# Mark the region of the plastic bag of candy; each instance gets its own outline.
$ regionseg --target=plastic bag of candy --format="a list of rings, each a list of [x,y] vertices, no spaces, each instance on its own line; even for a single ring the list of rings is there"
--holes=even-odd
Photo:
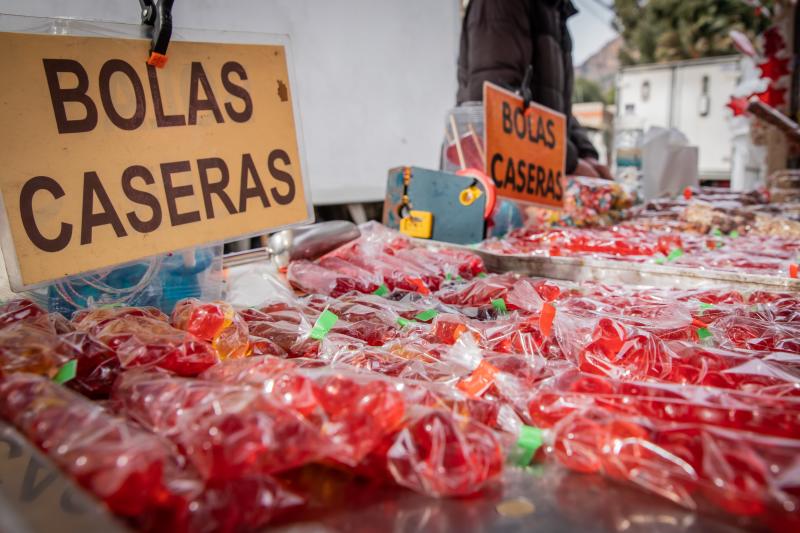
[[[799,524],[796,511],[799,503],[797,488],[800,483],[797,473],[800,460],[800,440],[763,435],[704,424],[666,422],[639,416],[628,416],[593,406],[573,412],[558,420],[544,431],[540,439],[546,443],[541,453],[574,470],[586,473],[600,473],[615,479],[627,480],[646,490],[693,509],[709,504],[728,513],[756,518],[778,531],[791,531]]]
[[[77,312],[72,321],[78,331],[86,332],[107,346],[114,352],[123,368],[142,367],[159,367],[184,376],[196,375],[219,361],[217,351],[208,343],[185,331],[175,328],[169,324],[168,318],[155,308],[102,308]]]
[[[172,325],[179,329],[187,331],[200,339],[210,343],[221,359],[244,357],[249,355],[251,348],[249,344],[249,332],[247,324],[231,305],[224,302],[203,303],[196,299],[187,299],[178,302],[172,312],[171,321]]]
[[[526,209],[527,224],[542,227],[554,227],[575,226],[580,227],[610,225],[629,217],[627,209],[633,206],[636,201],[636,193],[621,183],[602,179],[574,176],[568,176],[565,181],[564,200],[564,207],[560,210],[533,207]]]

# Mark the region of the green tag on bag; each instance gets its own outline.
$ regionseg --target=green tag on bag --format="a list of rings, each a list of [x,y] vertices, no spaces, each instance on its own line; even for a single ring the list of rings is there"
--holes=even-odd
[[[326,309],[318,318],[310,333],[310,337],[316,340],[321,340],[327,335],[338,320],[338,316]]]
[[[680,248],[674,248],[666,258],[667,261],[671,262],[676,260],[682,256],[684,255],[684,251]]]
[[[389,291],[388,287],[384,284],[382,284],[378,289],[373,292],[373,294],[378,296],[381,297],[386,295],[390,292]]]
[[[503,298],[499,298],[491,301],[492,305],[499,313],[503,314],[507,314],[509,312],[508,311],[505,300]]]
[[[541,429],[534,427],[523,425],[520,432],[516,445],[518,454],[517,459],[517,466],[527,466],[531,463],[536,452],[543,445],[543,433]]]
[[[423,311],[418,314],[413,318],[421,322],[427,322],[435,318],[438,314],[437,310],[431,309]]]
[[[698,328],[697,331],[698,338],[702,341],[713,336],[711,332],[706,328]]]
[[[53,377],[53,381],[60,384],[64,384],[70,381],[76,377],[77,371],[77,360],[73,359],[66,363],[58,370],[57,374]]]
[[[411,322],[411,321],[402,317],[398,317],[397,321],[396,321],[398,325],[402,328],[408,326]]]

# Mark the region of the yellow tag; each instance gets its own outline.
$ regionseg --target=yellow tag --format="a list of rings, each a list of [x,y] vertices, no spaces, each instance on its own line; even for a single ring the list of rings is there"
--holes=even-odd
[[[403,218],[400,222],[400,232],[414,238],[430,239],[432,235],[433,213],[422,211],[410,211],[409,216]]]
[[[483,194],[481,190],[474,185],[466,189],[462,190],[459,196],[459,200],[462,205],[467,206],[471,205]]]

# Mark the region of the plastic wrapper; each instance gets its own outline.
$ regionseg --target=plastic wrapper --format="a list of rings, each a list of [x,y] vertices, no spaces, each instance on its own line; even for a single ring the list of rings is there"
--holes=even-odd
[[[170,319],[155,308],[104,308],[78,313],[72,324],[20,302],[6,305],[0,313],[0,340],[8,333],[14,361],[36,361],[18,354],[28,352],[60,357],[40,370],[48,376],[65,360],[77,359],[77,376],[66,385],[92,398],[111,397],[108,406],[164,444],[181,468],[164,478],[166,507],[147,517],[173,531],[257,528],[283,509],[302,503],[275,479],[308,464],[324,465],[435,497],[476,494],[499,478],[504,462],[524,463],[544,438],[542,453],[574,469],[628,480],[690,508],[714,507],[782,526],[797,496],[795,455],[800,423],[800,356],[796,344],[800,322],[800,297],[793,293],[720,289],[668,289],[538,280],[512,274],[479,276],[482,265],[468,252],[438,255],[389,230],[368,227],[362,238],[311,264],[364,287],[338,291],[326,285],[305,296],[276,295],[277,300],[237,312],[223,302],[183,301]],[[573,229],[517,235],[535,251],[563,244],[562,251],[653,260],[680,245],[690,258],[710,237],[662,235],[660,241],[647,231],[613,227],[601,233]],[[756,255],[753,241],[727,236],[721,248],[759,260],[791,252],[787,242]],[[30,332],[22,341],[12,335],[20,329]]]
[[[260,309],[249,309],[241,311],[241,316],[248,326],[251,338],[250,339],[254,355],[289,355],[296,357],[316,356],[318,349],[318,342],[307,337],[311,329],[311,325],[298,305],[280,302],[266,305]]]
[[[194,299],[187,299],[177,303],[171,317],[171,322],[176,328],[186,331],[211,344],[221,359],[244,357],[250,353],[249,336],[248,328],[246,323],[230,304],[223,302],[204,303]]]
[[[264,527],[280,515],[303,506],[306,502],[302,496],[290,490],[280,481],[273,477],[261,475],[248,475],[232,480],[206,482],[193,472],[182,471],[167,478],[166,483],[169,493],[168,504],[154,512],[137,517],[135,524],[139,530],[169,533],[229,533],[257,530]]]
[[[58,369],[72,358],[73,352],[68,346],[64,346],[58,333],[69,327],[58,314],[52,316],[37,313],[34,308],[12,302],[3,307],[11,314],[25,317],[12,321],[6,320],[0,331],[0,377],[18,372],[28,372],[52,377],[57,373]],[[3,317],[8,319],[10,315]]]
[[[59,339],[60,347],[66,353],[70,353],[76,361],[76,376],[67,383],[68,387],[92,399],[105,399],[110,395],[113,384],[122,369],[120,362],[115,352],[109,346],[93,337],[86,332],[75,331],[61,335]]]
[[[113,350],[123,368],[142,367],[159,367],[184,376],[196,375],[219,361],[219,356],[210,344],[185,331],[171,327],[165,315],[152,308],[122,308],[103,308],[76,313],[73,322],[78,330],[86,332]]]
[[[267,357],[261,357],[218,365],[205,372],[201,377],[212,381],[231,384],[245,383],[259,388],[261,393],[279,405],[296,412],[319,433],[319,438],[325,442],[326,458],[354,467],[388,434],[396,429],[403,421],[406,404],[395,383],[375,375],[369,376],[325,369],[303,371],[290,361]]]
[[[288,268],[287,277],[294,288],[310,294],[322,294],[336,297],[351,291],[370,293],[379,291],[384,285],[388,291],[397,290],[415,292],[426,295],[439,289],[445,281],[459,277],[469,279],[485,270],[479,257],[468,252],[441,249],[434,251],[415,245],[407,238],[376,223],[368,223],[361,227],[361,237],[320,258],[317,262],[299,261],[291,263]]]
[[[766,214],[751,208],[745,208],[718,206],[703,202],[692,202],[680,216],[690,225],[703,233],[711,233],[715,231],[727,234],[734,232],[741,234],[749,234],[790,238],[796,239],[800,238],[800,222],[782,217],[776,214]]]
[[[232,480],[247,474],[270,474],[283,471],[321,459],[333,451],[329,442],[319,433],[318,429],[297,410],[290,409],[256,388],[194,379],[177,378],[161,372],[143,371],[127,371],[117,380],[112,396],[112,401],[116,409],[145,428],[172,441],[205,480]]]
[[[27,299],[16,299],[0,305],[0,328],[13,323],[35,318],[38,316],[46,315],[47,313],[35,303]]]
[[[696,508],[710,504],[728,513],[758,518],[778,531],[794,530],[797,525],[798,486],[800,480],[797,476],[800,447],[800,440],[762,435],[701,424],[663,422],[636,416],[625,416],[605,409],[589,407],[560,418],[547,432],[545,453],[569,468],[586,473],[600,473],[615,479],[626,480],[686,507]]]
[[[17,374],[0,381],[0,413],[46,453],[64,470],[73,476],[78,483],[105,503],[114,512],[125,517],[134,517],[157,510],[168,496],[163,475],[171,457],[170,448],[161,440],[108,413],[98,405],[84,399],[43,377],[26,374]]]
[[[780,351],[800,354],[800,324],[792,323],[782,323],[771,320],[766,320],[756,314],[755,316],[734,315],[724,316],[710,323],[709,329],[720,346],[761,351]]]
[[[200,532],[238,531],[264,526],[280,512],[304,503],[302,498],[288,490],[272,477],[248,475],[234,480],[206,483],[192,470],[182,468],[174,449],[167,442],[108,412],[99,405],[89,401],[42,377],[28,374],[17,374],[0,382],[0,414],[15,425],[82,486],[106,504],[113,512],[126,519],[138,529],[147,531]]]
[[[610,225],[630,217],[628,210],[636,201],[636,194],[621,183],[604,179],[573,176],[567,176],[565,185],[563,209],[557,210],[535,207],[525,210],[528,217],[527,223],[538,227],[593,226]]]
[[[499,405],[478,399],[472,399],[448,388],[390,380],[375,375],[348,371],[340,366],[332,367],[303,368],[291,361],[266,357],[223,363],[204,373],[203,378],[231,383],[248,383],[293,409],[301,405],[305,418],[312,420],[337,452],[328,459],[355,466],[358,472],[369,477],[390,481],[425,494],[440,496],[464,495],[477,491],[501,472],[504,456],[503,440],[491,427],[499,425]]]
[[[779,437],[796,438],[800,433],[800,402],[796,398],[757,394],[699,386],[617,380],[571,370],[537,383],[533,397],[529,403],[530,416],[533,424],[542,427],[550,427],[569,414],[593,407],[628,416],[641,416],[653,420],[686,424],[703,424]]]
[[[787,388],[782,394],[790,393],[798,380],[800,368],[798,357],[788,353],[758,352],[741,350],[721,349],[700,345],[690,340],[681,341],[671,340],[666,341],[651,333],[625,326],[610,319],[604,318],[597,320],[588,342],[577,336],[562,339],[565,351],[582,371],[614,378],[634,380],[657,379],[674,383],[687,383],[737,389],[748,391],[769,390],[774,393]],[[703,327],[691,333],[696,337]]]
[[[658,253],[668,254],[673,247],[682,247],[681,238],[674,235],[658,235],[631,227],[597,228],[593,229],[577,228],[541,229],[532,227],[512,232],[502,240],[487,240],[480,246],[488,251],[503,254],[525,254],[549,256],[587,255],[605,258],[624,257],[628,259],[635,257],[651,257]]]
[[[505,449],[496,432],[469,417],[461,417],[445,410],[413,407],[402,429],[386,441],[382,447],[371,455],[360,471],[378,479],[388,474],[397,484],[421,493],[436,496],[465,496],[478,492],[501,473],[505,459]]]
[[[771,195],[765,190],[738,192],[722,189],[714,191],[705,187],[704,189],[685,189],[683,197],[676,199],[658,199],[650,201],[641,208],[632,210],[635,219],[630,223],[650,229],[680,231],[707,234],[729,234],[733,232],[743,235],[748,234],[798,239],[800,232],[796,210],[791,204],[776,204],[768,203]]]
[[[432,302],[398,302],[372,295],[354,293],[334,299],[324,296],[310,296],[291,303],[279,302],[269,303],[259,309],[244,310],[241,314],[249,326],[254,354],[273,355],[287,355],[291,357],[320,357],[321,346],[329,341],[340,344],[345,343],[365,344],[371,346],[383,346],[396,340],[407,337],[409,333],[416,330],[416,316],[428,312],[434,316],[439,312],[427,306]],[[323,313],[332,313],[336,318],[334,324],[315,338],[314,328]]]
[[[289,281],[295,289],[310,294],[327,294],[335,297],[353,291],[371,293],[379,289],[381,279],[369,272],[348,264],[339,270],[308,261],[297,261],[290,264],[287,272]],[[347,262],[338,260],[336,264],[343,264]]]
[[[573,256],[640,263],[666,264],[677,267],[790,277],[800,251],[800,243],[797,239],[754,235],[700,235],[663,229],[647,229],[636,223],[630,223],[609,228],[577,228],[543,229],[529,228],[512,232],[501,240],[488,240],[481,244],[482,249],[493,253],[550,257],[559,256]]]

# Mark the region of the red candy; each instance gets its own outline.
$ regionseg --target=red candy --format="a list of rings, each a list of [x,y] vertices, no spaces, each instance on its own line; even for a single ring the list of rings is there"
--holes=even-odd
[[[34,318],[47,314],[39,306],[27,299],[20,299],[16,300],[12,300],[0,306],[0,328],[4,327],[9,324]]]
[[[120,411],[150,431],[163,436],[174,442],[205,480],[233,480],[247,473],[269,474],[282,471],[320,459],[330,453],[330,446],[309,421],[255,388],[198,380],[175,378],[161,373],[129,371],[123,374],[116,385],[111,399]]]
[[[193,335],[170,326],[165,316],[156,310],[124,308],[116,309],[99,309],[79,314],[74,319],[77,328],[88,333],[111,349],[117,356],[123,368],[142,367],[159,367],[184,376],[196,375],[219,361],[219,356],[211,346]]]
[[[211,343],[221,359],[244,357],[248,355],[251,348],[249,344],[249,333],[246,322],[234,310],[232,306],[223,302],[209,303],[205,304],[193,299],[188,299],[177,303],[173,311],[171,320],[173,325],[179,329],[185,330],[203,340]]]
[[[74,394],[42,377],[28,374],[17,374],[0,382],[0,414],[10,421],[43,450],[63,469],[75,477],[77,482],[107,504],[111,510],[123,516],[135,517],[158,508],[166,493],[163,475],[170,458],[170,451],[163,441],[109,414],[99,406]]]

